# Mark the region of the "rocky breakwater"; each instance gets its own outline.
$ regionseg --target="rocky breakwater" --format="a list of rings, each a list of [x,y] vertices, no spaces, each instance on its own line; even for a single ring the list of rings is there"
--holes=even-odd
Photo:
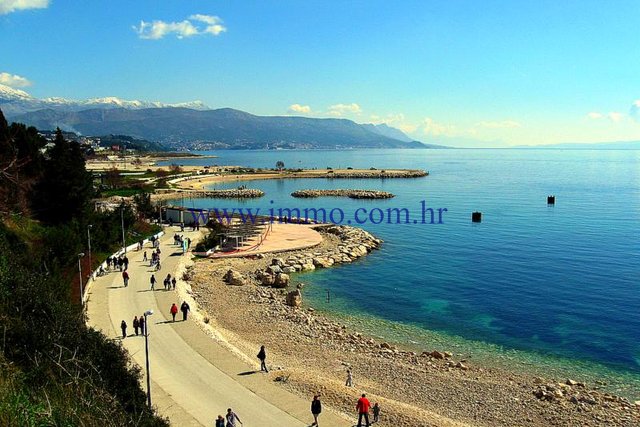
[[[347,197],[355,199],[386,199],[395,197],[395,195],[391,193],[382,191],[372,190],[344,189],[318,190],[310,189],[305,189],[296,191],[290,194],[292,197],[301,198],[333,197]]]
[[[337,171],[331,170],[327,171],[327,178],[350,178],[354,179],[389,178],[416,178],[428,176],[429,172],[422,170],[380,170],[373,169],[369,170],[343,170]]]
[[[191,197],[218,198],[234,198],[238,199],[249,198],[258,198],[264,196],[264,192],[258,189],[239,188],[241,189],[230,189],[210,190],[204,191],[194,190],[188,191]]]
[[[352,262],[357,259],[380,247],[382,241],[366,231],[359,228],[347,226],[330,225],[316,228],[321,232],[334,235],[340,239],[337,246],[318,251],[309,250],[291,253],[285,258],[273,258],[271,264],[265,269],[258,269],[255,273],[255,278],[261,285],[279,288],[286,288],[290,283],[289,273],[313,270],[317,268],[326,268],[336,264]]]

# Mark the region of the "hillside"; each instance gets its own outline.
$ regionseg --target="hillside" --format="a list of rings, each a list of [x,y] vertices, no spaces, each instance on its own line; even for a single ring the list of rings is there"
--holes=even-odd
[[[169,144],[192,142],[204,142],[213,143],[219,148],[272,148],[276,147],[291,148],[426,148],[421,142],[395,139],[347,119],[323,119],[299,117],[259,116],[233,109],[199,110],[173,107],[167,108],[128,109],[123,108],[93,109],[78,111],[41,110],[13,116],[13,120],[29,124],[41,129],[61,128],[87,135],[119,134]]]

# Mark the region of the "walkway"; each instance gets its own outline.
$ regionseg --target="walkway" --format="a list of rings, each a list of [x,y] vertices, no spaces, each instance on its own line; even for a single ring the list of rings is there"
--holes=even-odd
[[[164,291],[162,283],[168,273],[172,274],[184,258],[177,246],[172,245],[173,230],[168,229],[167,235],[161,238],[162,270],[155,273],[158,281],[155,292],[149,290],[149,279],[152,272],[147,262],[142,264],[142,251],[128,252],[130,284],[124,289],[120,273],[114,272],[96,279],[88,291],[88,323],[108,336],[120,339],[120,322],[124,319],[129,326],[123,343],[135,363],[144,368],[145,362],[144,337],[135,336],[132,325],[134,315],[140,316],[148,309],[155,313],[149,317],[149,336],[152,401],[161,415],[168,417],[174,426],[211,426],[218,414],[225,415],[227,407],[232,407],[246,426],[301,427],[310,425],[310,399],[304,400],[273,384],[266,375],[252,372],[259,366],[245,363],[223,346],[211,338],[193,320],[172,322],[169,310],[172,303],[181,304],[175,291]],[[338,427],[353,425],[335,414],[323,410],[322,424]],[[180,234],[195,239],[195,232],[185,232]],[[151,250],[147,244],[145,248],[150,255]]]

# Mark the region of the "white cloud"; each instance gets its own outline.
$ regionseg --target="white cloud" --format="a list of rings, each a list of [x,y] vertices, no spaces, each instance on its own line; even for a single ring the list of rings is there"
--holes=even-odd
[[[602,118],[604,117],[602,113],[596,112],[589,112],[587,115],[588,118],[593,120],[597,120]]]
[[[288,113],[295,114],[309,114],[311,113],[311,109],[309,105],[292,104],[292,105],[288,107]]]
[[[3,71],[0,75],[0,84],[15,88],[31,86],[33,84],[29,80],[21,76],[10,74]]]
[[[332,116],[341,117],[346,113],[353,114],[360,114],[362,111],[361,107],[356,103],[346,104],[337,104],[329,106],[327,114]]]
[[[485,128],[494,129],[498,129],[517,128],[522,126],[519,122],[512,120],[504,120],[502,121],[484,121],[480,122],[477,126]]]
[[[156,40],[161,39],[170,34],[175,34],[178,39],[181,39],[206,34],[217,36],[228,29],[221,23],[223,22],[219,17],[210,15],[195,14],[184,20],[179,22],[167,22],[159,20],[148,22],[141,20],[139,26],[133,26],[133,28],[141,39],[147,39]]]
[[[20,10],[35,9],[40,9],[47,8],[49,4],[49,0],[0,0],[0,15],[7,14]]]
[[[217,16],[200,14],[190,15],[189,19],[205,23],[207,25],[203,32],[212,34],[216,36],[223,32],[226,32],[226,26],[222,25],[223,21]]]
[[[607,114],[607,117],[613,122],[617,123],[621,122],[624,118],[625,117],[624,114],[617,112],[611,112]]]
[[[435,121],[432,118],[426,117],[419,126],[425,135],[440,136],[456,136],[458,133],[456,126],[449,124],[439,123]]]

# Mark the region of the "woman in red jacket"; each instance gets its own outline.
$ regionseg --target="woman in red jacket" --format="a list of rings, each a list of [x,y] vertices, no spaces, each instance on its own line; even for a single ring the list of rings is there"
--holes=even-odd
[[[170,309],[170,312],[172,316],[173,322],[175,322],[175,318],[178,311],[178,308],[176,304],[174,303],[173,303]]]

